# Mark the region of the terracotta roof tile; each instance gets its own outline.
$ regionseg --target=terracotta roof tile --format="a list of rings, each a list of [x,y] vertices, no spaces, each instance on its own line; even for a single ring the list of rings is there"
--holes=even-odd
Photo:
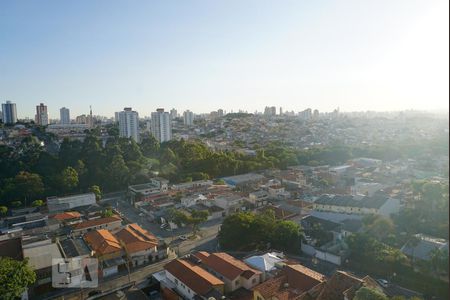
[[[73,225],[73,229],[78,230],[92,227],[110,223],[123,220],[118,216],[116,215],[113,215],[115,216],[100,218],[86,221]]]
[[[344,300],[344,292],[348,290],[352,287],[358,287],[363,284],[363,280],[360,279],[348,273],[341,271],[337,271],[327,282],[327,283],[317,298],[317,300]]]
[[[294,265],[285,265],[284,271],[287,276],[289,285],[294,288],[304,291],[308,290],[320,283],[325,281],[325,276],[306,267],[298,264]]]
[[[202,264],[211,269],[215,271],[228,279],[233,280],[241,275],[245,278],[249,278],[256,274],[262,274],[259,270],[254,269],[247,265],[243,262],[227,254],[222,252],[209,254],[206,252],[198,252],[193,255],[202,260]]]
[[[85,234],[84,237],[85,241],[88,243],[92,250],[101,255],[108,254],[121,251],[122,248],[119,242],[108,230],[104,229],[100,229],[98,230],[92,231]]]
[[[256,286],[254,290],[258,291],[265,299],[269,299],[275,297],[280,300],[307,299],[312,298],[312,294],[318,294],[318,290],[310,295],[308,291],[313,291],[323,284],[325,280],[325,276],[301,265],[287,265],[279,275],[264,282]]]
[[[128,225],[120,230],[115,235],[117,239],[121,241],[128,252],[132,253],[146,250],[157,247],[158,241],[156,237],[140,227],[139,225],[133,223]]]
[[[191,289],[198,295],[203,295],[209,292],[213,288],[217,286],[223,286],[224,282],[217,278],[200,267],[182,259],[175,259],[170,262],[164,266],[166,270]]]
[[[79,218],[81,217],[81,214],[77,212],[73,211],[75,212],[65,212],[56,214],[50,217],[60,221],[65,220]]]

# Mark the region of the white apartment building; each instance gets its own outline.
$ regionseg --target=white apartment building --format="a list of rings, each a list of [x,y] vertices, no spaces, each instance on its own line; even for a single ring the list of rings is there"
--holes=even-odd
[[[164,112],[164,109],[160,108],[155,112],[151,112],[151,131],[154,136],[160,143],[172,140],[172,133],[171,118],[169,112]]]
[[[194,117],[194,113],[189,110],[188,110],[184,112],[183,115],[184,120],[184,124],[188,126],[192,126],[193,125]]]
[[[129,107],[125,107],[123,111],[119,112],[119,136],[122,137],[130,138],[131,137],[134,141],[139,142],[139,117],[137,112],[131,110],[133,109]]]

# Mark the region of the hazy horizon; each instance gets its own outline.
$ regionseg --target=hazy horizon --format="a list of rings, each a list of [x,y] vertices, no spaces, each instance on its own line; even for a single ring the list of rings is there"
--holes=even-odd
[[[176,108],[180,114],[187,108],[196,113],[206,113],[222,108],[228,112],[232,110],[263,111],[265,106],[283,107],[284,111],[300,111],[310,107],[327,113],[338,107],[343,111],[394,111],[413,110],[448,111],[449,85],[448,1],[354,1],[345,2],[327,1],[266,1],[183,1],[163,2],[135,1],[131,4],[118,1],[47,1],[31,2],[1,1],[0,7],[0,102],[11,101],[17,104],[18,118],[34,117],[36,105],[42,102],[48,106],[50,119],[59,119],[59,109],[64,106],[70,109],[72,117],[88,113],[90,104],[95,115],[111,116],[125,107],[131,107],[142,116],[147,116],[158,107]]]

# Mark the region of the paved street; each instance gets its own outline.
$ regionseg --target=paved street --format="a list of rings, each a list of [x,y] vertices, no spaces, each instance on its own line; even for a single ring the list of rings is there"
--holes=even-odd
[[[129,203],[121,197],[111,198],[101,201],[102,205],[110,205],[123,214],[125,220],[134,223],[138,223],[142,227],[155,235],[159,238],[165,240],[167,244],[171,244],[175,240],[177,240],[180,235],[189,235],[191,232],[191,228],[187,227],[175,229],[171,231],[160,228],[160,224],[149,221],[147,217],[140,212]],[[201,224],[199,234],[205,239],[217,234],[218,231],[223,219],[210,220]],[[189,243],[187,240],[185,243]],[[200,243],[201,241],[196,242]]]

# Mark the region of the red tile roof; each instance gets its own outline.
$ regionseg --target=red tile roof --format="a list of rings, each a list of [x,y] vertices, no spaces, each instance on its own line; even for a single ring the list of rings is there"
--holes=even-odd
[[[217,278],[200,267],[182,259],[175,259],[170,262],[164,266],[165,269],[180,281],[199,295],[203,295],[209,292],[213,288],[219,286],[223,286],[224,282]]]
[[[258,291],[265,299],[269,299],[275,297],[280,300],[286,300],[299,299],[304,293],[321,284],[325,281],[325,276],[301,265],[287,265],[278,276],[270,279],[256,286],[253,290]]]
[[[127,251],[131,253],[142,251],[154,248],[158,245],[158,241],[156,237],[147,231],[143,229],[137,224],[133,223],[128,225],[120,230],[115,235],[124,245]]]
[[[92,231],[85,234],[84,237],[85,240],[96,253],[100,255],[108,254],[121,251],[122,248],[119,242],[108,230],[104,229],[100,229],[98,230]]]
[[[202,264],[220,274],[230,280],[235,280],[238,276],[242,276],[247,279],[251,278],[254,274],[262,274],[259,270],[254,269],[250,267],[243,262],[223,252],[217,253],[198,252],[193,255],[202,260]]]
[[[344,300],[344,292],[348,290],[353,287],[360,287],[364,281],[346,272],[342,271],[337,271],[327,282],[325,286],[317,298],[317,300]]]
[[[326,277],[324,275],[314,271],[304,266],[297,264],[295,265],[285,265],[284,271],[287,277],[289,285],[293,288],[298,289],[303,291],[307,291],[321,282],[325,281]]]
[[[116,215],[113,215],[115,216],[100,218],[86,221],[73,225],[73,229],[78,230],[93,227],[101,225],[115,222],[123,220],[118,216]]]
[[[62,212],[64,213],[59,213],[52,216],[50,217],[60,221],[65,220],[73,219],[82,217],[81,216],[81,214],[77,212]]]

